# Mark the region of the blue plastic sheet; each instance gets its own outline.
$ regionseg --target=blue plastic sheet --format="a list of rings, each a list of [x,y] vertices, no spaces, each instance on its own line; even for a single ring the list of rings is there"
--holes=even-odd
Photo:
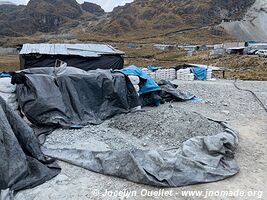
[[[151,65],[147,67],[148,70],[153,71],[153,72],[159,70],[157,69],[161,69],[160,68],[156,66]]]
[[[4,72],[0,72],[0,78],[2,78],[11,77],[10,73]]]
[[[128,48],[130,49],[135,48],[135,45],[131,42],[128,43]]]
[[[144,85],[140,88],[139,94],[144,94],[149,92],[158,91],[160,90],[160,88],[156,82],[145,72],[138,67],[133,65],[130,66],[121,70],[117,70],[119,71],[126,75],[134,75],[138,76],[143,79],[145,80],[145,81]]]
[[[207,78],[207,72],[206,68],[194,67],[193,66],[192,71],[197,79],[200,80],[206,80]]]
[[[195,103],[202,102],[203,100],[203,99],[198,97],[194,97],[191,101]]]

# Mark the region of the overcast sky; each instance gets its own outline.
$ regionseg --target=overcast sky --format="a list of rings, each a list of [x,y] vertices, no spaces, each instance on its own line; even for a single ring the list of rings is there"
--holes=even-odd
[[[95,3],[101,6],[104,10],[108,12],[112,11],[113,8],[119,5],[125,5],[123,4],[131,2],[134,0],[86,0],[86,1]],[[8,1],[18,4],[28,4],[26,3],[30,0],[8,0]],[[83,0],[76,0],[80,3],[82,3],[85,1]]]

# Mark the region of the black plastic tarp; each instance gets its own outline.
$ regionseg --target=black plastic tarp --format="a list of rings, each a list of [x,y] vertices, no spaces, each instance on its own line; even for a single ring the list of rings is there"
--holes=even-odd
[[[134,108],[140,105],[137,93],[136,92],[128,77],[118,72],[113,73],[109,70],[96,70],[86,74],[67,74],[58,76],[54,76],[43,74],[26,74],[20,79],[25,79],[23,84],[19,84],[17,87],[17,95],[20,107],[28,119],[34,124],[40,126],[58,126],[69,127],[78,125],[99,124],[104,120],[118,114],[130,112],[132,108]],[[15,75],[12,79],[16,79]]]
[[[120,55],[103,55],[99,57],[94,58],[77,56],[65,55],[37,55],[39,56],[33,55],[21,55],[20,57],[21,69],[35,68],[44,67],[54,67],[57,59],[61,60],[67,63],[69,65],[67,66],[72,66],[86,71],[100,69],[122,69],[124,65],[124,60],[122,56]]]
[[[21,117],[14,112],[6,103],[0,96],[0,143],[1,141],[0,149],[0,153],[1,157],[0,162],[0,191],[8,188],[13,191],[31,188],[41,184],[51,179],[57,175],[61,171],[56,164],[48,160],[44,155],[41,150],[37,139],[32,130]]]
[[[173,84],[169,81],[161,80],[163,81],[158,82],[157,84],[160,86],[161,90],[159,91],[159,95],[162,99],[162,101],[170,102],[171,101],[187,101],[192,99],[196,96],[186,91],[181,91],[183,90],[178,89],[178,85],[174,84]]]
[[[143,107],[144,106],[159,106],[159,104],[163,104],[166,102],[172,102],[170,101],[179,102],[191,100],[196,96],[186,91],[183,91],[179,89],[177,85],[173,84],[169,81],[162,80],[156,84],[158,84],[161,90],[145,93],[141,95],[140,96],[140,101]]]
[[[238,143],[238,133],[226,127],[225,126],[225,131],[216,135],[199,137],[192,138],[186,141],[181,145],[180,149],[175,152],[155,150],[142,150],[138,149],[128,150],[113,150],[102,152],[97,152],[88,150],[66,149],[44,149],[44,153],[55,158],[98,173],[120,177],[138,183],[164,187],[174,187],[183,186],[200,183],[204,183],[218,181],[234,175],[240,171],[237,163],[234,159],[234,153]]]

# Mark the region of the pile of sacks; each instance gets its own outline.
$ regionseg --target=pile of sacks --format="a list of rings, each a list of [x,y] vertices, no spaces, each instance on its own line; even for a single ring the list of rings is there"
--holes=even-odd
[[[171,81],[176,79],[176,73],[175,75],[176,70],[174,69],[159,69],[161,70],[157,70],[156,73],[156,80],[161,81],[159,80],[164,80]]]
[[[154,72],[146,68],[142,68],[143,71],[149,75],[152,79],[156,80],[156,72]]]
[[[7,77],[3,78],[0,78],[0,95],[14,111],[18,110],[18,104],[16,94],[16,86],[11,84],[11,78]]]
[[[187,69],[179,69],[177,72],[177,80],[189,81],[193,81],[194,79],[194,74],[192,73],[191,72],[190,68],[185,68]]]
[[[212,80],[212,76],[213,70],[211,68],[207,68],[207,80]]]
[[[140,85],[140,78],[137,76],[133,75],[129,75],[128,77],[133,85],[137,93],[138,94],[139,94],[140,88],[139,83]]]
[[[176,79],[176,70],[172,68],[170,69],[159,69],[155,72],[153,72],[147,69],[148,68],[143,68],[142,70],[146,72],[151,78],[158,81],[162,80],[166,80],[171,81]]]

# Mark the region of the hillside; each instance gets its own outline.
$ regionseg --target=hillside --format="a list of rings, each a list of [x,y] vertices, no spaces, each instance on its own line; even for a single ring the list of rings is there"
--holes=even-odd
[[[27,6],[22,6],[8,5],[0,5],[0,26],[5,28],[0,29],[0,35],[15,36],[30,35],[39,32],[47,32],[60,31],[69,32],[72,28],[86,32],[95,32],[105,34],[120,35],[133,32],[139,32],[143,34],[158,33],[175,30],[189,30],[193,28],[197,28],[217,25],[224,19],[238,20],[243,18],[246,12],[256,0],[249,0],[237,1],[227,0],[223,1],[217,0],[163,0],[136,0],[133,2],[116,8],[106,16],[104,10],[98,5],[90,3],[79,4],[76,0],[30,0]]]
[[[266,24],[267,16],[267,1],[265,0],[257,0],[249,9],[245,16],[242,20],[222,23],[222,27],[224,27],[228,33],[233,35],[238,38],[242,40],[246,40],[267,41],[267,22]]]
[[[240,19],[245,15],[246,11],[256,0],[249,0],[237,1],[227,0],[223,1],[219,0],[179,0],[181,1],[173,0],[136,0],[133,2],[120,7],[115,8],[109,15],[105,23],[101,22],[98,26],[90,27],[92,30],[111,33],[123,33],[131,31],[148,30],[160,31],[186,29],[218,24],[225,18],[235,20]]]
[[[49,32],[56,31],[59,27],[64,26],[69,23],[76,25],[83,15],[85,15],[89,18],[96,15],[97,16],[104,14],[104,10],[99,6],[95,4],[89,3],[80,4],[75,0],[30,0],[27,6],[6,5],[0,5],[0,35],[9,36],[18,36],[29,35],[33,34],[37,32]]]

